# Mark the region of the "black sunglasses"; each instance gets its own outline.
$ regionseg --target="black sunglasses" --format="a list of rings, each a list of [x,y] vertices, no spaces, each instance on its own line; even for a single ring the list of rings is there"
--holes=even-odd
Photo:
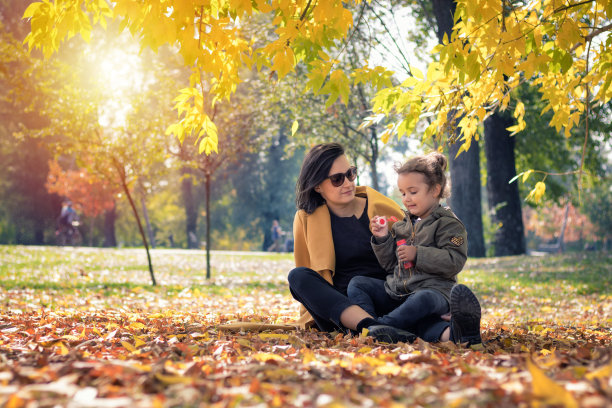
[[[342,185],[347,177],[350,182],[351,182],[356,179],[357,173],[357,168],[353,166],[346,171],[346,173],[338,173],[330,175],[326,178],[330,178],[331,183],[334,187],[338,187]]]

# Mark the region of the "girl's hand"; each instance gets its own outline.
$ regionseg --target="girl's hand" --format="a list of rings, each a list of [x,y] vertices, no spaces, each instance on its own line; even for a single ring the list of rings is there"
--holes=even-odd
[[[372,231],[372,234],[378,238],[386,238],[389,233],[388,223],[386,222],[382,226],[379,220],[384,218],[385,217],[375,216],[371,218],[370,223],[370,227]]]
[[[402,245],[397,248],[398,259],[399,257],[400,262],[413,262],[416,258],[417,249],[415,246],[403,245]]]

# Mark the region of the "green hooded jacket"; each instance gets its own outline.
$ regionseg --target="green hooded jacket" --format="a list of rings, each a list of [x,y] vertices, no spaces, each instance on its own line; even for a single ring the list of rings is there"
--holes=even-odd
[[[404,219],[393,224],[391,232],[384,241],[378,242],[377,237],[372,237],[372,246],[380,264],[388,273],[385,284],[385,288],[390,297],[398,300],[419,290],[430,289],[439,291],[450,302],[450,291],[456,283],[456,276],[462,269],[467,259],[467,233],[463,224],[449,208],[438,206],[429,216],[412,224],[417,217],[407,215]],[[397,257],[396,242],[405,238],[407,245],[414,245],[417,249],[415,266],[405,269]]]

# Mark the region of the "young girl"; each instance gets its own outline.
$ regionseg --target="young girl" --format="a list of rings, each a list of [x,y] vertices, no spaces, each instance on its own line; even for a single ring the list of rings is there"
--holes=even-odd
[[[440,153],[431,153],[425,156],[418,156],[411,159],[398,169],[398,185],[407,214],[403,220],[394,223],[391,228],[384,216],[373,216],[370,223],[373,236],[371,243],[378,261],[387,272],[386,280],[360,276],[354,278],[350,281],[347,292],[350,300],[376,318],[377,324],[392,326],[400,329],[411,330],[424,318],[431,315],[444,315],[451,311],[451,341],[473,344],[480,343],[480,306],[474,294],[464,285],[456,285],[456,275],[462,270],[467,258],[467,234],[464,226],[451,210],[440,205],[440,199],[448,196],[448,188],[445,173],[448,160]],[[367,322],[364,327],[370,326],[375,322]]]

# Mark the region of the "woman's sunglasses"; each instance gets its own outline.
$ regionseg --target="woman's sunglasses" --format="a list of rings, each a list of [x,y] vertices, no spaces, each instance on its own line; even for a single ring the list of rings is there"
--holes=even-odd
[[[330,175],[326,178],[330,178],[331,183],[334,187],[338,187],[342,185],[347,177],[350,182],[354,181],[357,175],[357,168],[353,166],[348,169],[346,173],[338,173]]]

